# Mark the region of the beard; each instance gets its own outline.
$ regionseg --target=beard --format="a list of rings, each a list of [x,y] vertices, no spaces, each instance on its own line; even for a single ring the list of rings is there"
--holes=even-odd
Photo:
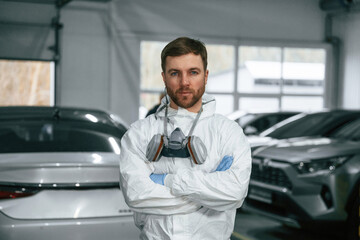
[[[191,108],[193,106],[200,100],[205,91],[205,83],[202,87],[196,90],[188,88],[180,88],[175,91],[173,89],[169,88],[166,85],[168,95],[177,106],[187,109],[187,108]],[[188,96],[183,96],[179,95],[180,92],[184,92],[182,91],[190,92],[192,93]]]

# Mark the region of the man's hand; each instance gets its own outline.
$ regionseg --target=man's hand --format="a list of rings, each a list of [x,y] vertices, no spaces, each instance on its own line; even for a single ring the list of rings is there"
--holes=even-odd
[[[155,183],[159,184],[164,185],[164,180],[167,174],[155,174],[153,173],[149,176],[151,180]]]
[[[228,170],[231,166],[233,162],[233,157],[231,156],[227,156],[226,154],[218,166],[215,170],[216,171],[224,171]]]

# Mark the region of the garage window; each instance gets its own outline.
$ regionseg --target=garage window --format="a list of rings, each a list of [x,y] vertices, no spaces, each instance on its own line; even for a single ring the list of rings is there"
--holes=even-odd
[[[298,111],[319,110],[323,108],[324,104],[323,98],[324,98],[326,56],[326,50],[318,48],[280,47],[248,46],[239,46],[239,59],[237,85],[237,89],[240,96],[239,105],[239,109],[245,110],[249,109],[267,110],[265,109],[278,110],[291,110]]]
[[[327,48],[320,46],[301,46],[282,44],[271,45],[231,44],[211,44],[206,44],[208,51],[208,60],[209,78],[206,88],[206,92],[214,96],[217,101],[217,112],[226,115],[237,110],[254,111],[284,110],[303,111],[321,110],[324,106],[324,102],[326,79],[326,70]],[[144,117],[149,109],[159,102],[159,96],[164,89],[161,76],[160,53],[167,42],[151,41],[142,41],[141,46],[141,75],[140,118]]]

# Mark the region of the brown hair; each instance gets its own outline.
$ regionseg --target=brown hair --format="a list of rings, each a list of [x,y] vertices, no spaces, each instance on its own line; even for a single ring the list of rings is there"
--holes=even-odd
[[[200,55],[202,59],[205,71],[207,68],[207,51],[205,46],[204,43],[198,40],[193,39],[186,37],[181,37],[172,41],[165,46],[161,53],[161,63],[162,71],[165,72],[166,62],[166,57],[169,56],[181,56],[190,53],[192,53],[196,55]]]

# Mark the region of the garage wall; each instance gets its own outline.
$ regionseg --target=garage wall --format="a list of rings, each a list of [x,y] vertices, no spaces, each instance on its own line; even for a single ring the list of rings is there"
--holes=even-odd
[[[195,1],[187,0],[182,1],[170,0],[165,2],[160,0],[149,1],[143,0],[131,1],[122,0],[113,2],[114,15],[116,23],[117,29],[122,32],[140,32],[156,34],[166,34],[182,35],[195,34],[200,36],[253,38],[262,39],[277,39],[310,40],[321,41],[323,38],[323,21],[322,14],[319,9],[317,1],[309,0],[300,0],[302,1],[288,0],[224,0],[220,2],[216,0],[199,0]]]
[[[51,20],[56,12],[54,7],[50,5],[12,2],[8,1],[0,1],[0,57],[6,58],[49,59],[53,57],[52,52],[47,48],[53,44],[54,36],[51,26]]]
[[[138,117],[140,72],[140,51],[139,46],[142,39],[159,39],[169,41],[181,35],[199,38],[206,42],[218,39],[227,40],[239,40],[244,39],[319,42],[323,41],[324,15],[318,7],[318,2],[313,0],[224,0],[220,2],[216,0],[185,0],[181,1],[143,0],[132,1],[128,0],[116,0],[106,3],[72,2],[63,8],[61,15],[61,21],[64,25],[61,36],[61,58],[57,86],[57,101],[58,105],[94,107],[112,111],[119,114],[129,123],[135,121]],[[0,56],[12,56],[51,57],[51,51],[46,50],[51,43],[51,28],[42,31],[34,40],[22,31],[13,32],[14,26],[5,23],[18,18],[20,10],[28,17],[20,22],[28,22],[35,21],[39,16],[46,15],[43,20],[51,18],[53,11],[50,6],[44,6],[50,10],[33,11],[31,15],[24,10],[32,8],[28,4],[18,3],[0,2],[0,51]],[[25,24],[19,24],[31,32],[31,28]],[[17,40],[24,43],[19,51]],[[17,8],[8,7],[12,4],[17,4]],[[5,15],[4,8],[9,8]]]
[[[342,81],[341,89],[339,89],[341,93],[342,106],[345,108],[354,109],[360,109],[360,47],[359,43],[360,39],[360,11],[354,13],[344,14],[334,17],[334,35],[338,36],[341,40],[341,55],[340,78]]]
[[[57,84],[58,90],[57,101],[60,105],[90,107],[109,110],[111,97],[110,92],[110,63],[110,44],[111,36],[109,30],[109,13],[107,4],[90,3],[79,5],[68,5],[64,7],[61,13],[61,21],[64,25],[61,36],[61,50],[60,73]]]

